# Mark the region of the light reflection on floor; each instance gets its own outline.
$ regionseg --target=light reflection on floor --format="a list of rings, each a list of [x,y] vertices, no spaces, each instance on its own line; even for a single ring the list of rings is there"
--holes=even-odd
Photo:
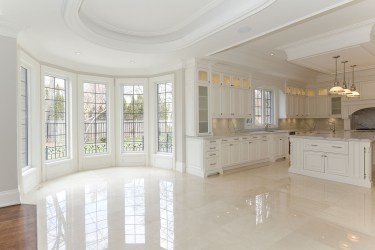
[[[24,197],[24,202],[38,204],[38,249],[210,249],[375,249],[375,194],[373,190],[291,174],[287,172],[288,163],[284,161],[256,169],[246,169],[204,179],[179,173],[152,168],[115,168],[79,173],[44,184],[40,189]]]

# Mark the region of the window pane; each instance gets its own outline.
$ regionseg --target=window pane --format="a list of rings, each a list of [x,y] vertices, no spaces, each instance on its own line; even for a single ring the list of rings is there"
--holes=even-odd
[[[171,153],[173,146],[173,138],[172,134],[173,128],[173,119],[172,115],[173,105],[172,103],[173,99],[172,91],[173,91],[172,87],[172,83],[159,83],[157,85],[158,107],[157,105],[158,111],[158,152],[164,152]]]
[[[68,156],[67,139],[67,127],[66,104],[66,81],[65,79],[49,76],[44,76],[45,96],[45,100],[44,104],[46,121],[45,127],[46,131],[45,132],[46,137],[45,140],[46,145],[45,152],[45,156],[46,160],[59,159],[64,158]]]
[[[272,124],[273,122],[273,99],[272,91],[268,90],[265,90],[257,89],[255,90],[254,91],[254,123],[258,125],[268,124]]]
[[[140,152],[144,151],[144,119],[143,112],[144,114],[143,93],[143,85],[133,85],[127,85],[123,86],[123,143],[122,152]]]
[[[84,83],[83,86],[84,104],[83,102],[84,112],[83,114],[84,118],[84,152],[86,155],[93,154],[107,153],[107,114],[107,108],[106,104],[107,100],[106,95],[107,87],[105,84],[93,83]]]
[[[29,114],[28,100],[29,102],[28,87],[28,71],[26,68],[20,67],[20,100],[21,104],[20,109],[20,120],[21,132],[19,136],[20,137],[21,153],[20,151],[21,157],[21,167],[25,167],[29,166]]]

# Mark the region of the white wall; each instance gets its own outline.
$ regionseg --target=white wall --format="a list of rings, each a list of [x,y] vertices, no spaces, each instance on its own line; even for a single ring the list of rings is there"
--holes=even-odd
[[[16,39],[2,36],[0,36],[0,53],[1,57],[0,64],[0,108],[2,106],[0,136],[0,157],[1,161],[0,168],[0,207],[19,203],[20,197],[19,197],[17,173],[17,93],[17,48]]]

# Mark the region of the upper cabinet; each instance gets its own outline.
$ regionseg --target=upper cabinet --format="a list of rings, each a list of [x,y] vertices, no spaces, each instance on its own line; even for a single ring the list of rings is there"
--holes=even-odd
[[[212,118],[250,118],[250,81],[246,72],[239,74],[224,69],[224,66],[217,70],[214,66],[201,62],[193,61],[187,64],[185,71],[185,98],[186,106],[185,112],[186,120],[186,134],[192,136],[207,135],[212,134]]]
[[[209,84],[210,80],[209,75],[209,70],[204,68],[198,68],[197,71],[197,83],[208,84]]]

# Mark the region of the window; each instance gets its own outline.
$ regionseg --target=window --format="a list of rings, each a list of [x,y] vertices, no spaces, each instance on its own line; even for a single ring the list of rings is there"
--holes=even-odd
[[[29,94],[28,87],[29,89],[28,78],[28,71],[25,67],[20,67],[20,123],[20,138],[21,142],[20,144],[21,148],[20,152],[21,156],[21,166],[25,171],[30,164],[29,153],[29,104],[28,106],[29,98]]]
[[[255,125],[272,124],[273,124],[273,94],[271,90],[258,89],[254,89],[254,116],[255,120],[254,121]]]
[[[123,139],[122,152],[144,152],[144,109],[143,96],[144,92],[143,85],[123,85],[123,129],[122,131],[123,135]]]
[[[84,83],[83,85],[84,125],[84,154],[93,154],[106,153],[107,151],[107,111],[107,89],[105,84],[91,83]]]
[[[45,151],[45,156],[46,160],[59,159],[67,157],[68,153],[67,140],[67,107],[66,97],[67,89],[67,85],[66,80],[61,78],[50,76],[44,76],[45,106],[45,115],[46,119],[45,130],[46,128],[45,135],[46,135],[45,140],[46,144]]]
[[[158,152],[162,152],[171,153],[173,145],[173,136],[172,132],[173,130],[172,107],[173,94],[172,91],[172,83],[168,82],[163,83],[157,83],[157,99],[158,103],[157,110],[158,118],[157,116],[158,128]]]

